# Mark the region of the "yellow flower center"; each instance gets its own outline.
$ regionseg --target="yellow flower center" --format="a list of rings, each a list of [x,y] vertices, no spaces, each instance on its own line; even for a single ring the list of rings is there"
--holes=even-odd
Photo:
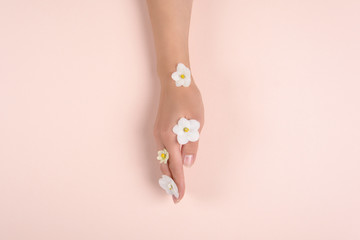
[[[165,159],[166,158],[166,154],[162,153],[161,156],[162,159]]]
[[[169,184],[168,186],[169,190],[172,190],[173,188],[172,184]]]
[[[182,74],[179,76],[183,79],[186,77],[184,76],[186,75]]]
[[[188,132],[189,130],[190,129],[186,127],[184,128],[183,129],[184,132]]]

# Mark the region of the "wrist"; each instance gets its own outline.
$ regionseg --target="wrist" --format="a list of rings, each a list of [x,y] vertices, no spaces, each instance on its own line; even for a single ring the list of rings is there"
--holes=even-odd
[[[186,67],[190,68],[190,65],[189,54],[187,46],[181,46],[183,47],[175,46],[170,47],[168,46],[163,46],[161,50],[162,51],[157,51],[157,72],[159,76],[159,77],[170,76],[175,71],[176,71],[177,66],[179,63],[183,63]]]

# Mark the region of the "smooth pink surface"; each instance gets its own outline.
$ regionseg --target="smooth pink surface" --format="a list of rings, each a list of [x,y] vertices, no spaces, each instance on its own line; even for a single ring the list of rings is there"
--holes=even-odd
[[[193,73],[202,92],[206,109],[206,122],[196,163],[190,169],[186,168],[187,192],[182,202],[177,205],[159,187],[157,181],[160,176],[152,134],[152,127],[160,89],[156,79],[153,44],[145,2],[140,0],[104,1],[25,1],[7,0],[0,3],[0,240],[155,239],[172,239],[325,240],[360,240],[360,94],[359,1],[284,1],[235,1],[194,1],[190,46]]]

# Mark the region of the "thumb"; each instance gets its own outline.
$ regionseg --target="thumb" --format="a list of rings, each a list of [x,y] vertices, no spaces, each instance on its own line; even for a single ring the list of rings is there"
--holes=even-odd
[[[198,148],[198,141],[196,142],[189,142],[186,144],[182,146],[182,153],[183,165],[187,167],[191,167],[193,165],[195,161]]]

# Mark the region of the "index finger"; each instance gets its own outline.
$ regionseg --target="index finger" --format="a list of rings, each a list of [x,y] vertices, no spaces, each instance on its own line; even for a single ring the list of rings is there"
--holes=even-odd
[[[176,139],[171,139],[173,140],[164,141],[164,144],[169,153],[170,158],[169,156],[168,164],[169,162],[169,167],[172,177],[176,184],[178,188],[179,193],[179,197],[177,199],[173,197],[174,203],[175,203],[179,202],[183,197],[185,193],[185,181],[183,168],[182,157],[180,148],[179,144],[174,140]]]

